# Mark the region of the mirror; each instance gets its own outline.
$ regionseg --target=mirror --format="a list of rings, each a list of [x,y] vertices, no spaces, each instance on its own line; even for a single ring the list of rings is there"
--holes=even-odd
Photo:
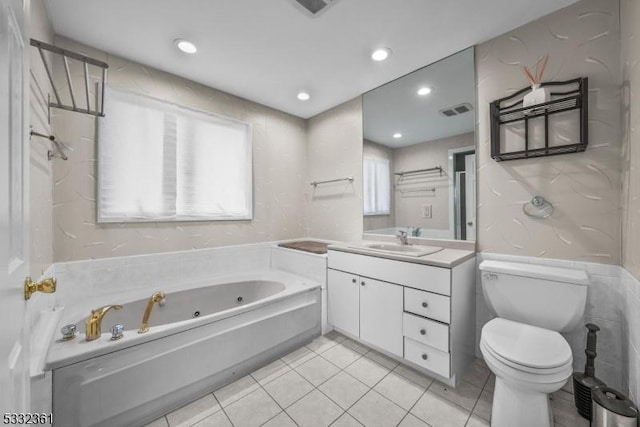
[[[364,232],[368,234],[396,235],[399,230],[406,231],[410,236],[434,239],[476,240],[475,130],[475,72],[473,47],[460,52],[366,93],[363,97],[363,196]]]

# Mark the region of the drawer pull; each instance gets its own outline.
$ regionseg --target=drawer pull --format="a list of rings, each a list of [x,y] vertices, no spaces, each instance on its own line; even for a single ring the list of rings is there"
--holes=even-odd
[[[356,283],[357,280],[354,278],[352,279],[352,283]]]
[[[428,307],[428,303],[427,302],[423,302],[422,305],[423,308],[427,308]]]
[[[423,352],[422,356],[421,356],[423,360],[427,360],[428,357],[426,353],[425,355]]]
[[[426,331],[424,328],[420,330],[420,334],[422,335],[426,335]]]
[[[361,283],[361,286],[365,286],[365,282],[363,280]]]

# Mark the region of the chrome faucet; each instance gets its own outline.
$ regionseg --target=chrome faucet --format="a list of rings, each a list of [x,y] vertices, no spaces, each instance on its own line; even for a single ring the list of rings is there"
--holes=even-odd
[[[91,341],[100,338],[101,334],[101,325],[103,317],[112,309],[119,310],[123,308],[121,305],[107,305],[91,311],[91,315],[86,319],[86,340]]]
[[[138,331],[139,334],[149,332],[149,327],[148,323],[154,304],[159,303],[162,305],[162,303],[165,299],[165,295],[164,292],[155,292],[150,298],[147,303],[143,316],[142,323]]]
[[[398,230],[395,237],[399,240],[399,244],[402,245],[406,245],[410,244],[408,242],[407,232],[403,230]]]

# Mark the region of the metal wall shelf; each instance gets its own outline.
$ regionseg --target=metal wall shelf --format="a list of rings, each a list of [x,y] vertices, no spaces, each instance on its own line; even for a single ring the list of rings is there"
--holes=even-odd
[[[585,151],[588,144],[588,78],[584,77],[562,82],[553,82],[541,83],[541,87],[554,88],[568,87],[564,91],[550,92],[551,100],[547,102],[523,108],[522,100],[523,96],[530,91],[530,87],[523,88],[510,96],[493,101],[490,105],[491,131],[491,155],[494,160],[499,161],[555,155]],[[578,123],[579,141],[570,144],[554,145],[549,144],[550,123],[549,116],[567,111],[577,110],[579,118]],[[517,124],[522,122],[524,126],[524,145],[521,150],[507,151],[502,151],[500,127],[509,124]],[[530,122],[536,118],[544,118],[544,147],[532,148],[530,138]]]

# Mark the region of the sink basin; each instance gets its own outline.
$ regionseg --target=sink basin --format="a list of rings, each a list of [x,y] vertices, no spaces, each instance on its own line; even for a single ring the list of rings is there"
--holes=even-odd
[[[402,245],[390,243],[371,243],[362,245],[360,248],[364,248],[370,250],[410,256],[419,257],[442,251],[443,247],[408,245]]]

